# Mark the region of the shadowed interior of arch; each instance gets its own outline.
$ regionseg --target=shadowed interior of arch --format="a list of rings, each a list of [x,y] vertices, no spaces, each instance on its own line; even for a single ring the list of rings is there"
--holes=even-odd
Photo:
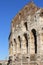
[[[19,35],[18,38],[18,39],[20,43],[20,49],[21,47],[21,39]]]
[[[27,52],[28,54],[28,42],[27,33],[25,33],[24,36],[26,40],[26,42]]]
[[[32,32],[34,37],[34,41],[35,49],[35,53],[37,53],[37,41],[36,30],[34,29],[32,29]]]
[[[27,22],[24,23],[26,30],[28,30],[27,23]]]

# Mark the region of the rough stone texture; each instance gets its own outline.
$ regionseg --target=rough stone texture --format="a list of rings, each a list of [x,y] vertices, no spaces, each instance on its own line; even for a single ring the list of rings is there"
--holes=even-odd
[[[22,65],[20,64],[25,65],[43,65],[43,9],[37,7],[32,3],[30,3],[26,5],[15,17],[12,21],[11,26],[11,32],[9,36],[9,57],[13,57],[11,58],[12,64],[9,65]]]

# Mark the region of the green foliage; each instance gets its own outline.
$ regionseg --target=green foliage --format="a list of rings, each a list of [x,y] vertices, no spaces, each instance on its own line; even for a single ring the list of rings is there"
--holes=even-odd
[[[2,65],[2,63],[0,63],[0,65]]]

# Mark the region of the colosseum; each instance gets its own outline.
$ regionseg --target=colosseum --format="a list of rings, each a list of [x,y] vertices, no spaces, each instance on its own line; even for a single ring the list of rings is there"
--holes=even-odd
[[[9,38],[9,65],[43,65],[43,8],[40,8],[36,6],[33,2],[31,2],[26,5],[25,6],[22,10],[21,8],[21,12],[20,10],[19,12],[12,20],[11,24],[11,28]]]

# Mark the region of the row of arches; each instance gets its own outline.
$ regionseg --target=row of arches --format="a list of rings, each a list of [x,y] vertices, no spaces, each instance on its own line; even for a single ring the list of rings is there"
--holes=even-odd
[[[34,37],[34,43],[35,49],[35,53],[37,53],[37,40],[36,31],[37,30],[33,29],[31,31]],[[27,31],[28,29],[27,22],[25,22],[24,25],[26,29]],[[24,37],[25,36],[27,43],[27,49],[28,47],[28,41],[25,33]]]
[[[23,35],[24,37],[22,40],[20,36],[18,36],[18,40],[17,43],[15,38],[14,41],[17,47],[18,42],[19,40],[19,48],[21,49],[22,48],[22,44],[23,44],[27,47],[26,48],[28,54],[28,49],[29,45],[27,44],[29,44],[28,40],[28,36],[27,33],[24,33]],[[31,44],[31,43],[34,44],[34,51],[36,55],[37,53],[37,38],[36,31],[37,30],[33,29],[31,31],[34,39],[33,39],[30,44]],[[32,43],[32,42],[33,40],[35,42]],[[26,26],[27,28],[27,25]],[[31,35],[31,37],[32,37],[32,36]],[[24,39],[24,42],[23,40]],[[22,43],[22,41],[23,41],[23,42]],[[25,43],[25,41],[26,41],[26,42]],[[16,47],[16,49],[17,49],[17,48]]]

